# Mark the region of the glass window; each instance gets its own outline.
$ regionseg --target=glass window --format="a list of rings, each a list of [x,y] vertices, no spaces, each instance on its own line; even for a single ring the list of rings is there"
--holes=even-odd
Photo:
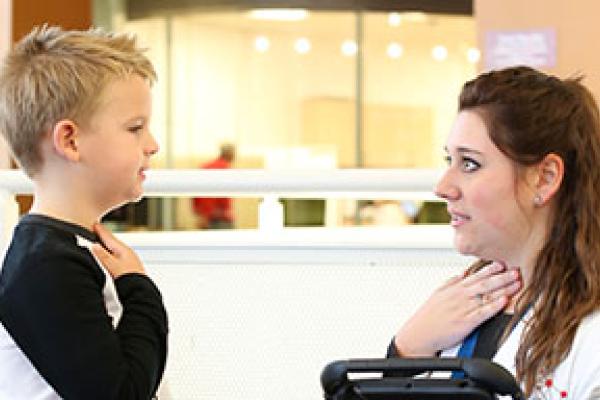
[[[236,155],[232,168],[288,169],[293,168],[435,168],[443,165],[443,144],[456,110],[456,99],[462,83],[475,75],[477,58],[474,20],[470,16],[393,12],[316,11],[295,9],[284,11],[280,10],[190,11],[125,21],[119,29],[135,32],[146,46],[160,78],[154,90],[154,132],[162,147],[154,162],[156,168],[198,168],[215,159],[223,142],[235,145]],[[367,215],[370,209],[386,209],[389,220],[409,222],[422,221],[417,217],[420,202],[380,200],[356,202],[327,200],[325,204],[285,199],[285,219],[292,225],[313,225],[325,220],[341,225],[377,220]],[[161,225],[178,229],[194,229],[198,227],[190,199],[163,200],[165,204],[146,208],[161,214],[151,220],[170,220]],[[234,199],[235,227],[256,228],[258,199]],[[329,206],[336,209],[337,218],[318,217]],[[401,217],[392,219],[391,208]]]

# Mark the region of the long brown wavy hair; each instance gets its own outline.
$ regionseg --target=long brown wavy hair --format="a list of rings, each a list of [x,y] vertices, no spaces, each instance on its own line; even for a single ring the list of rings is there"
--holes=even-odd
[[[494,144],[519,167],[530,166],[540,162],[550,152],[562,157],[564,165],[563,181],[553,200],[548,236],[537,258],[530,282],[518,301],[514,319],[518,319],[529,305],[533,304],[533,316],[528,321],[516,355],[517,380],[523,384],[527,396],[531,395],[540,379],[552,372],[569,353],[578,327],[583,318],[600,308],[600,121],[598,108],[591,93],[580,83],[581,77],[562,80],[527,67],[515,67],[483,74],[463,86],[459,101],[459,111],[470,110],[478,113],[487,126],[489,135]],[[469,270],[474,271],[486,264],[485,259],[473,264]]]

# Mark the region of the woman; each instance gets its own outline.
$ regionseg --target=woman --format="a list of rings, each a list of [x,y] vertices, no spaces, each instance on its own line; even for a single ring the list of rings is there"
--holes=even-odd
[[[600,125],[597,105],[589,91],[576,79],[561,80],[526,67],[516,67],[484,74],[465,84],[459,99],[459,112],[446,144],[448,168],[436,188],[436,194],[446,200],[458,251],[481,259],[459,277],[453,278],[433,293],[429,300],[397,331],[388,356],[472,356],[492,359],[513,372],[529,398],[553,398],[588,399],[600,390],[600,206]]]

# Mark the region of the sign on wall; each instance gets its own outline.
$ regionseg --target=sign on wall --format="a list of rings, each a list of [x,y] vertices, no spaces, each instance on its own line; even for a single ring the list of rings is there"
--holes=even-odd
[[[553,29],[542,29],[540,30],[506,31],[490,31],[486,33],[485,52],[484,50],[485,66],[487,70],[503,68],[518,65],[525,65],[537,68],[548,68],[556,66],[556,31]]]

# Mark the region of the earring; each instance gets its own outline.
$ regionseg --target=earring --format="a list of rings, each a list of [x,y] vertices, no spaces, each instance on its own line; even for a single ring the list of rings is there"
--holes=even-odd
[[[543,201],[543,199],[541,195],[540,194],[536,194],[534,197],[533,201],[535,205],[539,206],[542,205]]]

